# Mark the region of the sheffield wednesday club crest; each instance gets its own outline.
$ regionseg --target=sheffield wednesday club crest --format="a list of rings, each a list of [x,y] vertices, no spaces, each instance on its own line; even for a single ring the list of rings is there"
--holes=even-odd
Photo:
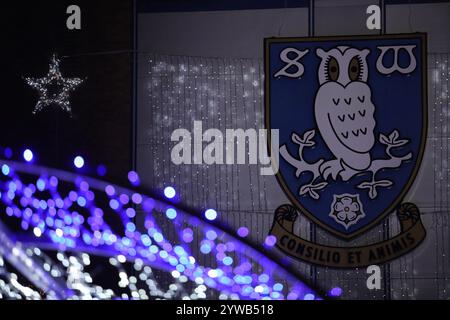
[[[360,267],[392,260],[410,251],[421,243],[425,235],[418,208],[413,203],[402,203],[418,172],[424,152],[427,132],[426,61],[426,34],[405,34],[400,35],[309,38],[271,38],[265,40],[266,108],[266,128],[279,130],[279,151],[271,148],[271,153],[279,152],[279,169],[277,180],[292,203],[277,208],[271,234],[277,238],[277,247],[290,256],[315,264],[340,268]],[[393,212],[397,212],[401,233],[389,240],[362,247],[330,247],[308,241],[294,234],[293,227],[298,215],[302,214],[333,235],[344,240],[354,239],[375,226]]]

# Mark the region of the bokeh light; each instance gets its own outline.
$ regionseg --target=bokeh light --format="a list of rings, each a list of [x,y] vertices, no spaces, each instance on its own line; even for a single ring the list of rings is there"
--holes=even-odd
[[[205,216],[208,220],[213,221],[217,218],[217,212],[213,209],[209,209],[205,211]]]
[[[224,299],[317,299],[311,288],[284,268],[264,255],[262,248],[258,251],[221,229],[219,221],[215,226],[168,203],[163,202],[134,189],[138,176],[128,175],[130,186],[126,187],[111,184],[74,173],[57,171],[47,167],[44,173],[35,173],[33,165],[19,166],[13,161],[3,162],[0,158],[0,201],[5,207],[5,217],[17,220],[25,235],[21,240],[37,250],[26,257],[43,257],[42,251],[37,251],[41,245],[56,251],[57,261],[48,258],[42,268],[55,283],[61,283],[61,277],[66,277],[69,290],[63,289],[58,291],[52,286],[42,290],[46,298],[101,299],[187,299],[191,300],[219,298]],[[103,257],[108,257],[108,261],[118,272],[118,287],[126,291],[120,292],[94,284],[93,277],[84,267],[91,263],[90,254],[86,253],[86,249]],[[157,279],[162,272],[171,278],[165,290],[159,289],[162,284]],[[203,212],[207,220],[215,221],[219,214],[212,208]],[[40,294],[28,288],[24,297],[42,298]],[[249,232],[248,228],[242,227],[237,230],[239,237],[246,237]],[[14,286],[5,281],[0,287],[10,292]],[[267,237],[265,245],[276,244],[275,237]],[[112,218],[119,220],[122,230],[116,225],[112,228],[111,224]],[[30,275],[41,269],[30,268]],[[23,249],[22,245],[14,249],[18,252]],[[168,195],[176,195],[174,188]],[[5,240],[0,247],[11,242]],[[129,273],[128,266],[132,269],[134,273]],[[36,176],[30,181],[29,175]],[[74,276],[80,281],[74,282]]]
[[[107,173],[107,169],[105,165],[99,165],[97,168],[97,174],[102,177],[104,177]]]
[[[248,236],[249,232],[248,228],[244,227],[240,227],[237,231],[237,232],[240,237],[244,237],[243,238]]]
[[[24,157],[25,161],[30,162],[32,161],[34,157],[33,153],[30,149],[26,149],[23,153],[23,159]]]
[[[266,237],[265,241],[265,245],[271,247],[275,245],[277,240],[275,236],[271,235],[267,237]]]
[[[164,194],[166,198],[171,199],[172,199],[176,196],[176,192],[174,188],[172,187],[166,187],[164,190]]]
[[[330,290],[330,296],[337,297],[342,295],[342,289],[339,287],[335,287]]]
[[[131,184],[135,186],[139,185],[140,182],[138,174],[134,171],[130,171],[128,174],[128,179],[131,183]]]
[[[75,157],[74,162],[74,166],[79,169],[83,168],[85,164],[84,158],[80,156],[76,156],[78,157]]]
[[[176,218],[177,217],[177,213],[175,209],[171,208],[170,208],[166,210],[166,216],[170,219],[172,220]]]

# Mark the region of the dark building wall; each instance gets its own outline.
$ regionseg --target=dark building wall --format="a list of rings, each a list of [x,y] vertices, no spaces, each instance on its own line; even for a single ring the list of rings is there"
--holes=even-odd
[[[18,2],[2,6],[2,73],[1,77],[2,99],[2,115],[0,119],[0,145],[11,147],[15,152],[15,157],[19,157],[25,147],[31,147],[38,157],[36,161],[43,165],[71,169],[74,156],[83,155],[87,162],[86,173],[94,173],[98,164],[105,164],[108,168],[108,180],[119,181],[126,177],[126,173],[131,167],[132,133],[132,44],[133,7],[132,1],[117,0],[113,1],[98,0],[64,1],[45,0],[36,2]],[[38,99],[38,94],[24,83],[23,76],[40,78],[48,73],[49,59],[53,53],[57,53],[61,59],[61,69],[64,77],[82,77],[87,79],[72,95],[73,118],[57,107],[51,107],[33,117],[32,111]],[[82,31],[69,31],[66,27],[67,7],[73,4],[80,5],[82,12]]]

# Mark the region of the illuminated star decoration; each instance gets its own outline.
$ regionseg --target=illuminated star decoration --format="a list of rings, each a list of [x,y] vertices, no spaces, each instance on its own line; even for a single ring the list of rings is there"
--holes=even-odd
[[[46,107],[53,105],[57,105],[72,116],[72,110],[69,98],[70,98],[70,93],[76,89],[84,80],[79,78],[64,78],[61,73],[59,68],[60,62],[56,55],[53,55],[49,67],[49,71],[46,77],[36,79],[34,78],[24,78],[27,84],[38,91],[39,95],[39,99],[33,111],[33,115],[41,111]]]

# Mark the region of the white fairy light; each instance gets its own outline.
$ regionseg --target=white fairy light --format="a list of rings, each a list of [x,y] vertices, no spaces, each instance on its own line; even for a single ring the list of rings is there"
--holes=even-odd
[[[55,54],[53,55],[49,67],[49,71],[46,77],[40,78],[24,78],[27,84],[38,91],[39,95],[39,99],[32,113],[36,114],[45,108],[54,105],[58,106],[71,115],[72,115],[72,109],[70,101],[70,93],[76,89],[84,80],[79,78],[64,78],[60,71],[60,61]],[[57,92],[51,92],[53,87]]]

